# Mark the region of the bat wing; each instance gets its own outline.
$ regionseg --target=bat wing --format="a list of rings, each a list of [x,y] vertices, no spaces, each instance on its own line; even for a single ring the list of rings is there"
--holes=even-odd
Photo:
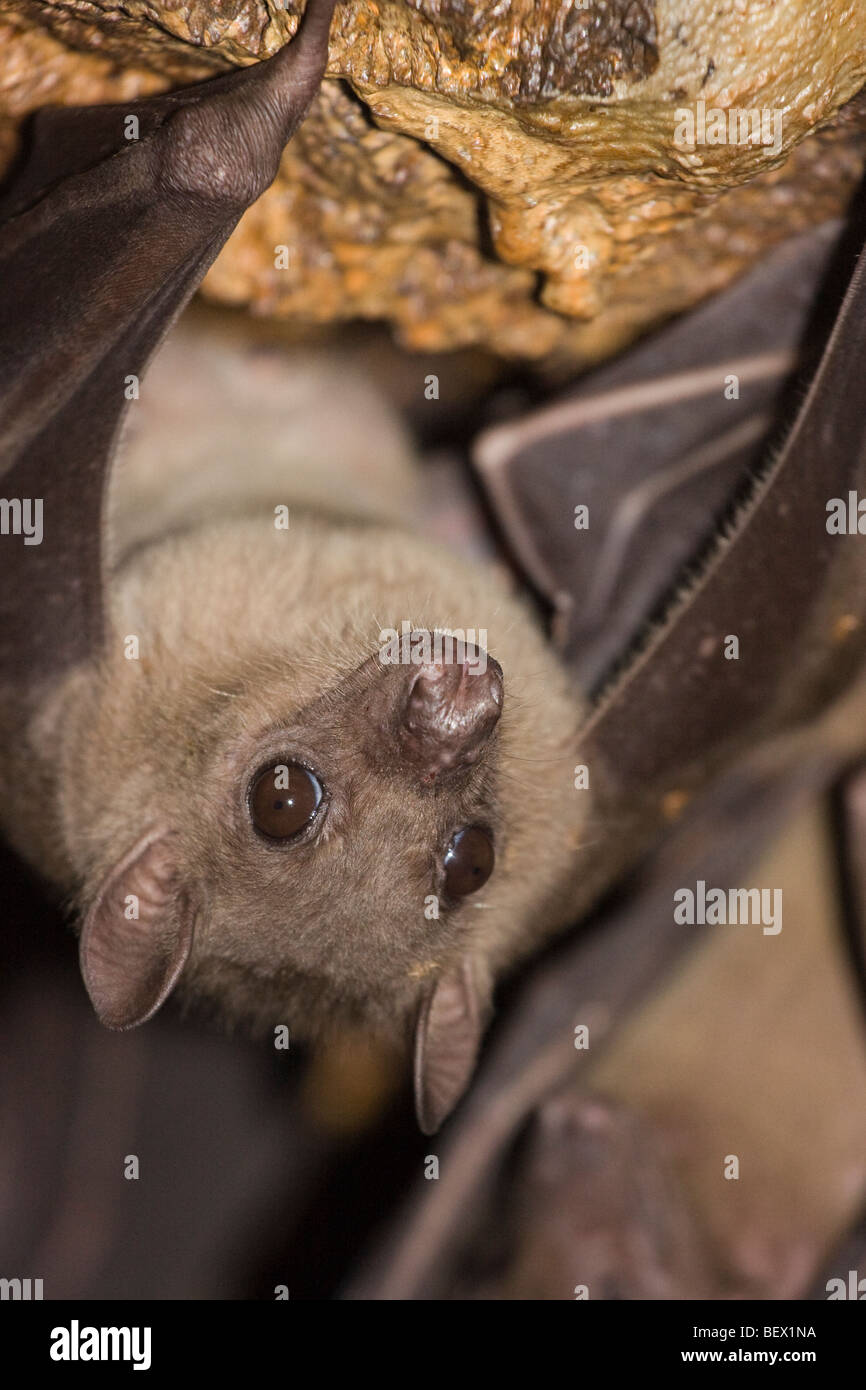
[[[102,592],[103,505],[109,469],[123,416],[150,358],[245,210],[274,179],[284,145],[307,111],[324,72],[333,0],[312,0],[297,38],[267,62],[181,92],[123,106],[50,110],[37,115],[27,156],[0,203],[0,467],[7,523],[0,541],[0,681],[22,688],[90,655],[99,644],[103,629]]]
[[[482,438],[476,453],[481,473],[505,530],[532,579],[552,603],[560,647],[585,687],[598,692],[584,729],[581,755],[588,769],[592,811],[586,833],[596,844],[575,909],[583,912],[649,845],[662,828],[713,776],[761,738],[813,716],[842,686],[862,659],[866,626],[866,561],[859,536],[830,534],[829,502],[866,489],[866,412],[857,405],[866,353],[866,271],[861,260],[792,431],[767,460],[766,435],[786,391],[809,306],[828,264],[837,229],[830,227],[783,248],[744,284],[586,383],[558,405]],[[589,527],[575,528],[575,507],[588,506]]]
[[[759,460],[798,358],[798,348],[820,283],[841,227],[831,222],[786,244],[735,286],[606,367],[595,372],[562,399],[517,421],[488,431],[476,441],[475,460],[490,501],[519,563],[553,610],[553,637],[584,689],[593,691],[619,662],[712,532],[742,481]]]
[[[813,718],[849,681],[862,662],[866,632],[866,558],[858,528],[833,524],[838,503],[866,493],[866,413],[859,398],[866,354],[866,254],[861,253],[826,348],[787,438],[749,482],[747,491],[714,538],[704,558],[625,669],[601,697],[584,731],[586,758],[598,760],[602,784],[615,798],[656,807],[673,790],[686,799],[716,769],[728,765],[756,740]]]

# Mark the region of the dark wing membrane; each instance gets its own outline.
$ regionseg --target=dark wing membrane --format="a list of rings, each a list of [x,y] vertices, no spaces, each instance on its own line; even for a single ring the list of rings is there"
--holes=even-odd
[[[700,331],[690,319],[588,383],[562,406],[483,443],[479,453],[492,498],[527,567],[557,606],[566,654],[589,686],[614,663],[619,669],[603,686],[584,724],[580,754],[593,792],[584,836],[588,847],[575,912],[576,919],[652,845],[677,811],[762,740],[813,719],[861,667],[866,639],[866,551],[862,535],[830,534],[828,502],[866,494],[866,413],[861,404],[866,345],[866,263],[861,257],[817,371],[784,445],[760,472],[732,514],[727,505],[743,489],[742,467],[749,454],[745,398],[725,400],[723,382],[733,361],[730,351],[743,332],[731,305],[702,310]],[[787,249],[752,283],[747,326],[764,359],[780,322],[787,363],[833,236],[826,233]],[[609,425],[611,393],[625,391],[636,403],[635,420],[625,435]],[[704,395],[692,394],[684,413],[680,394],[685,364],[692,378],[708,364],[713,387]],[[765,378],[757,416],[767,415],[787,373],[780,362],[778,376]],[[589,499],[589,530],[574,530],[573,507]],[[682,562],[705,542],[699,568]],[[672,364],[673,373],[662,373],[659,354]],[[718,336],[708,333],[718,308]],[[667,595],[661,616],[646,624]],[[593,649],[585,658],[579,648],[584,639]],[[719,526],[716,503],[729,515]],[[723,484],[714,469],[729,470]]]
[[[122,196],[102,165],[101,176],[113,187],[102,202],[69,209],[58,222],[40,217],[40,207],[11,223],[17,245],[0,233],[0,264],[5,281],[0,357],[4,363],[0,409],[3,497],[41,503],[42,537],[38,545],[11,534],[0,537],[0,676],[21,682],[31,673],[42,676],[88,656],[100,639],[102,628],[101,562],[103,498],[120,423],[153,351],[194,290],[234,223],[232,218],[213,219],[209,240],[181,214],[172,217],[128,187]],[[21,236],[30,220],[45,223],[32,238]],[[153,248],[162,237],[172,251],[156,260]]]
[[[554,638],[585,689],[594,689],[628,649],[713,530],[743,480],[759,459],[797,359],[797,350],[814,297],[840,229],[836,222],[783,246],[736,286],[585,380],[563,399],[517,422],[487,431],[477,442],[475,456],[483,483],[518,561],[554,610]]]
[[[194,291],[245,209],[273,180],[284,145],[308,109],[325,69],[333,0],[312,0],[297,38],[268,61],[182,92],[123,105],[52,110],[37,116],[28,153],[0,202],[0,475],[4,494],[0,558],[0,684],[22,690],[93,653],[102,635],[102,557],[103,501],[121,419],[154,350]],[[42,509],[42,537],[21,531],[25,507],[31,524],[36,506]],[[128,116],[138,118],[137,138],[129,138]]]

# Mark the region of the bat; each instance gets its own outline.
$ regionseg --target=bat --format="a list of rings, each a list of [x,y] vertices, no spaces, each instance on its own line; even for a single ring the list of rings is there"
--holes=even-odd
[[[860,426],[833,415],[853,384],[844,357],[858,349],[858,313],[847,308],[794,435],[719,538],[698,580],[681,587],[670,613],[586,716],[580,681],[567,671],[523,606],[489,574],[395,529],[337,526],[312,519],[286,537],[270,514],[224,516],[125,550],[106,537],[105,494],[128,392],[240,216],[274,176],[283,145],[309,105],[325,67],[330,6],[316,3],[294,41],[268,62],[196,88],[128,106],[40,113],[28,155],[0,206],[3,324],[0,424],[5,490],[2,617],[3,828],[12,845],[70,900],[78,917],[82,974],[98,1015],[109,1027],[130,1028],[149,1019],[173,992],[260,1031],[286,1024],[311,1037],[339,1024],[361,1024],[397,1041],[414,1032],[416,1106],[422,1129],[434,1131],[460,1095],[473,1071],[496,977],[583,910],[656,832],[671,793],[687,797],[731,751],[777,720],[804,718],[825,686],[836,688],[861,651],[857,621],[826,651],[818,619],[850,617],[859,573],[851,543],[821,532],[825,488],[847,486],[859,468]],[[766,564],[781,506],[795,510],[781,547],[795,623],[809,629],[808,657],[783,710],[784,656],[771,650],[779,569]],[[747,614],[750,658],[726,670],[716,640]],[[830,430],[838,443],[808,475],[815,439]],[[572,513],[570,456],[553,495]],[[577,757],[591,770],[591,797],[574,794]],[[722,449],[742,451],[758,439],[753,425]],[[764,368],[780,379],[789,356]],[[137,118],[137,140],[125,137],[128,116]]]
[[[99,1019],[115,1030],[141,1025],[172,995],[202,1003],[229,1025],[315,1037],[331,1028],[360,1024],[401,1045],[415,1032],[418,1114],[433,1128],[468,1079],[486,1019],[493,976],[571,913],[577,830],[583,811],[572,785],[578,701],[538,624],[502,581],[407,533],[304,518],[287,531],[276,524],[284,502],[246,515],[243,508],[129,544],[109,526],[108,483],[123,493],[123,466],[111,474],[129,391],[242,213],[274,177],[283,146],[310,105],[325,67],[331,4],[316,0],[291,43],[268,62],[198,87],[126,106],[42,111],[0,209],[1,309],[0,440],[6,496],[0,658],[3,827],[10,844],[64,896],[76,915],[82,975]]]

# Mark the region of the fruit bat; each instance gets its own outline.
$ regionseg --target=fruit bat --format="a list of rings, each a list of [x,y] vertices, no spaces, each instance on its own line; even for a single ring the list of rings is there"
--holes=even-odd
[[[862,421],[837,409],[850,396],[863,315],[848,305],[793,435],[713,540],[701,572],[682,583],[683,555],[673,557],[674,599],[591,709],[529,612],[495,577],[395,528],[343,526],[312,517],[284,532],[271,512],[230,513],[128,547],[105,534],[105,493],[128,392],[242,213],[274,177],[283,146],[309,105],[325,67],[330,4],[317,0],[293,42],[268,62],[195,88],[129,105],[41,112],[0,210],[0,436],[4,481],[0,655],[3,827],[11,844],[68,898],[78,918],[82,975],[100,1019],[128,1029],[151,1017],[171,993],[208,1003],[228,1022],[316,1035],[338,1024],[359,1024],[396,1040],[414,1030],[416,1107],[423,1129],[435,1129],[471,1076],[495,977],[583,909],[653,835],[672,796],[686,797],[728,753],[774,721],[805,717],[860,653],[862,596],[853,544],[823,530],[825,500],[860,476]],[[549,504],[574,514],[572,462],[581,455],[586,419],[567,420],[567,448]],[[519,453],[499,478],[499,509],[506,526],[527,467]],[[789,345],[751,373],[779,381],[790,363]],[[718,448],[737,457],[758,438],[754,423]],[[727,668],[720,643],[741,625],[744,654]],[[792,635],[803,636],[805,656],[787,689]],[[576,760],[589,772],[589,788],[576,786]]]
[[[7,530],[2,539],[2,823],[9,842],[71,902],[79,925],[81,972],[98,1015],[110,1028],[127,1029],[150,1019],[171,993],[205,1002],[228,1023],[313,1037],[332,1027],[361,1025],[396,1043],[415,1028],[419,1112],[431,1128],[453,1101],[471,1070],[495,974],[571,913],[579,803],[572,785],[578,707],[570,683],[539,627],[503,581],[395,528],[339,524],[294,513],[290,530],[276,525],[281,507],[226,512],[128,545],[123,534],[107,535],[106,489],[131,379],[135,380],[245,209],[273,179],[284,144],[310,105],[325,67],[331,4],[316,0],[293,40],[271,60],[196,88],[130,105],[39,112],[28,149],[0,208],[2,307],[0,423]],[[253,479],[256,460],[237,460]]]

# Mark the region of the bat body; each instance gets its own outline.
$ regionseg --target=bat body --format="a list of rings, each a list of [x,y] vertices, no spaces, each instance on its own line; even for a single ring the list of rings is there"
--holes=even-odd
[[[6,496],[44,502],[44,536],[29,549],[23,536],[5,536],[2,609],[3,823],[8,840],[76,906],[83,976],[97,1013],[111,1028],[129,1028],[150,1018],[173,991],[205,1001],[229,1023],[310,1035],[349,1022],[399,1040],[416,1025],[416,1084],[421,1122],[434,1128],[471,1071],[496,973],[570,916],[581,800],[572,787],[578,705],[553,652],[502,582],[405,533],[299,516],[290,492],[263,510],[255,459],[237,461],[251,484],[222,514],[126,545],[122,527],[107,552],[105,492],[126,395],[242,212],[273,178],[283,145],[308,106],[325,65],[329,4],[314,5],[295,42],[259,68],[134,107],[48,113],[5,204],[0,248],[6,296],[0,423]],[[139,122],[132,146],[121,143],[130,113]]]
[[[480,1004],[493,974],[530,947],[549,923],[563,924],[571,910],[578,808],[573,776],[577,707],[564,674],[528,614],[492,575],[396,529],[336,523],[293,513],[289,531],[278,529],[270,508],[210,520],[122,553],[108,583],[108,633],[100,661],[74,667],[42,702],[11,762],[9,835],[27,857],[89,909],[82,940],[84,973],[100,1017],[116,1028],[140,1022],[162,1002],[180,965],[182,991],[212,1000],[226,1017],[264,1030],[283,1023],[304,1033],[340,1021],[400,1032],[433,979],[468,960]],[[484,629],[490,653],[486,671],[471,672],[473,663],[382,662],[380,632],[407,626],[416,634]],[[310,823],[280,839],[251,815],[250,792],[260,772],[283,767],[287,788],[308,795],[311,775],[322,791]],[[449,892],[445,853],[461,827],[481,827],[494,846],[495,868],[476,893]],[[45,779],[46,795],[32,819],[35,776]],[[157,955],[154,963],[137,955],[149,933]],[[138,918],[124,915],[130,895],[138,899]]]

